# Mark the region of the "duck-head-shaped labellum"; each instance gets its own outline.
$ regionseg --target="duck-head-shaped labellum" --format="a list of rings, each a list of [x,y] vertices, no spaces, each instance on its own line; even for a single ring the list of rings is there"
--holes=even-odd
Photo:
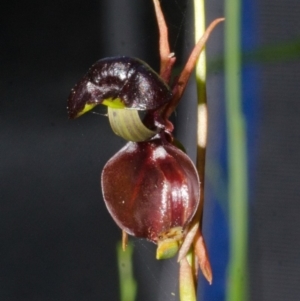
[[[169,87],[153,69],[144,62],[138,59],[123,56],[119,57],[107,58],[100,60],[93,65],[86,74],[75,86],[71,91],[68,100],[68,113],[70,118],[75,118],[90,110],[95,106],[101,104],[105,104],[111,107],[120,108],[127,108],[141,110],[151,110],[159,108],[172,99],[172,93]]]
[[[182,235],[193,217],[198,207],[200,196],[200,188],[198,174],[190,158],[182,151],[158,135],[153,139],[146,142],[129,142],[116,154],[108,161],[103,170],[101,180],[102,189],[105,203],[111,215],[119,227],[124,231],[133,236],[145,238],[157,244],[163,236],[168,237],[168,233],[175,231],[178,237],[178,228]]]

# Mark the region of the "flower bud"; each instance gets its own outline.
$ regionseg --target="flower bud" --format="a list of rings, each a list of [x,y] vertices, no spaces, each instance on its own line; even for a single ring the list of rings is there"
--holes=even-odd
[[[177,235],[183,233],[196,212],[200,198],[200,188],[198,174],[190,158],[182,151],[170,143],[159,137],[149,141],[143,142],[129,142],[116,154],[108,161],[103,170],[101,180],[103,194],[106,205],[111,215],[119,227],[124,231],[133,236],[145,238],[157,244],[163,238],[170,239],[170,233],[174,233],[178,241],[182,235]]]

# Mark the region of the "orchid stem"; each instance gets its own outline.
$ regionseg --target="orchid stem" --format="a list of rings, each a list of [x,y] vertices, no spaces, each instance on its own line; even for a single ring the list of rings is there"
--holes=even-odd
[[[208,123],[207,116],[206,81],[206,53],[204,48],[200,55],[195,68],[197,88],[198,117],[197,126],[197,169],[201,185],[200,192],[200,219],[199,223],[201,228],[202,221],[204,198],[205,158],[207,139],[207,131]],[[195,30],[195,44],[202,37],[205,31],[205,5],[204,0],[194,0],[194,8]]]

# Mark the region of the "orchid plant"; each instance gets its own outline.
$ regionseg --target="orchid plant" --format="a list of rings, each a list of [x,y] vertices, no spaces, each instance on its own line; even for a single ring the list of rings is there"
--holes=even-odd
[[[170,50],[168,39],[168,29],[158,0],[153,0],[159,29],[160,72],[158,74],[144,62],[136,58],[124,57],[105,58],[96,62],[71,91],[68,101],[68,113],[70,118],[76,118],[89,111],[97,105],[102,104],[108,106],[108,116],[113,132],[129,142],[109,160],[102,171],[101,184],[104,201],[109,212],[116,223],[122,230],[122,246],[126,249],[128,235],[144,238],[158,245],[156,259],[167,259],[178,253],[178,261],[180,265],[180,292],[181,300],[195,300],[196,275],[199,267],[208,282],[212,283],[212,272],[204,239],[201,231],[200,222],[203,206],[200,196],[201,187],[197,170],[190,158],[186,155],[182,146],[172,135],[174,127],[169,119],[179,102],[199,56],[211,32],[222,19],[217,19],[211,23],[192,51],[187,63],[177,79],[171,80],[172,71],[176,58]],[[140,118],[140,111],[144,112],[144,118]]]

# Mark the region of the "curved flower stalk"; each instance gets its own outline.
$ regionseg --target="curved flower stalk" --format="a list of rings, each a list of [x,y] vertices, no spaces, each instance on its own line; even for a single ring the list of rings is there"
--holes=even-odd
[[[210,34],[216,25],[225,19],[220,18],[212,22],[194,48],[183,70],[174,84],[170,85],[172,68],[175,62],[175,56],[170,51],[167,26],[158,0],[153,0],[159,28],[160,38],[159,48],[161,61],[160,71],[159,75],[141,60],[127,57],[106,58],[96,62],[71,91],[68,101],[68,112],[70,118],[76,118],[89,111],[97,105],[102,104],[108,106],[108,117],[112,128],[115,133],[129,142],[107,162],[102,172],[101,183],[104,200],[109,212],[123,233],[123,248],[125,248],[129,235],[148,239],[158,245],[156,257],[162,259],[174,256],[180,248],[179,257],[181,274],[180,279],[186,279],[182,274],[189,273],[188,279],[194,279],[194,272],[188,254],[195,254],[205,277],[211,284],[212,274],[203,238],[199,230],[199,222],[202,205],[200,183],[197,171],[189,157],[179,148],[172,134],[174,128],[169,119],[179,102],[199,56]],[[144,111],[145,119],[140,118],[139,111]],[[184,280],[182,291],[186,287]]]

